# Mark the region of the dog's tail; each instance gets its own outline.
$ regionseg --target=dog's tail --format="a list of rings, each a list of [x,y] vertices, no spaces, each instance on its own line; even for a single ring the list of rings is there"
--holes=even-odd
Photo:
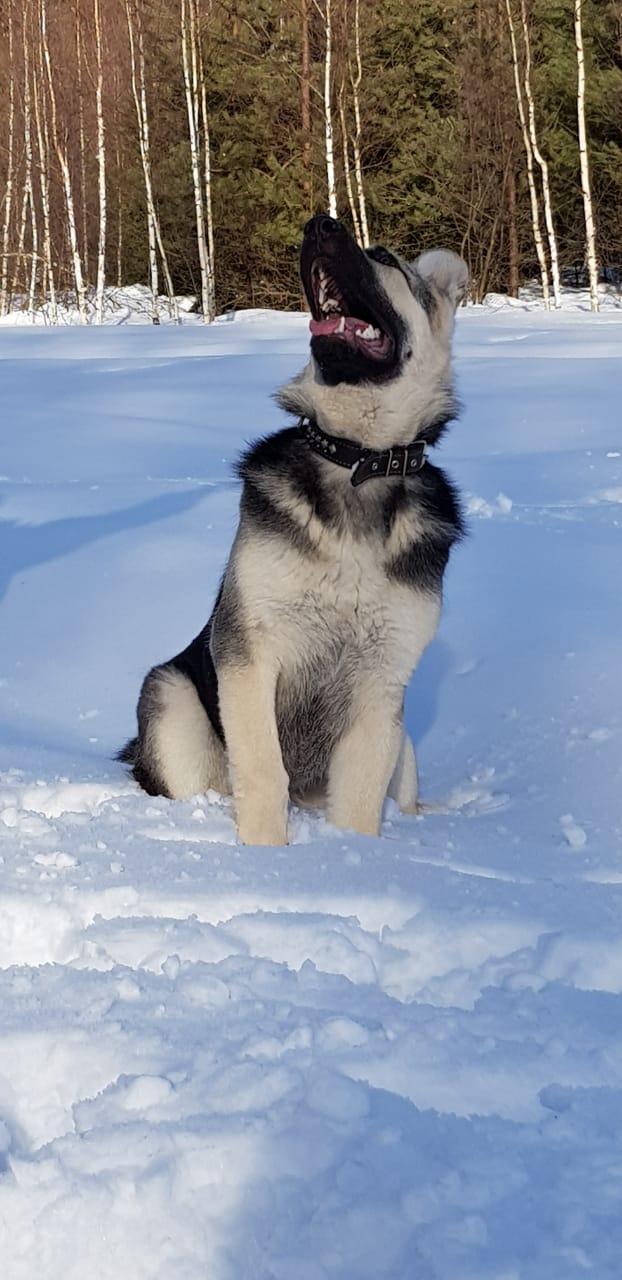
[[[136,737],[127,741],[124,746],[115,753],[114,759],[132,767],[136,765],[138,758],[139,739]]]

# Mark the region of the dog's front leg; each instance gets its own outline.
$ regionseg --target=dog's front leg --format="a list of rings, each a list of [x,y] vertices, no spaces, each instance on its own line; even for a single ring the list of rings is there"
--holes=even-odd
[[[402,690],[397,698],[389,700],[386,693],[370,692],[367,700],[359,699],[359,706],[348,728],[334,750],[329,771],[328,802],[328,817],[335,825],[374,835],[379,833],[384,800],[398,760],[402,734],[401,720]]]
[[[246,844],[261,845],[283,845],[287,843],[288,781],[282,758],[275,715],[276,674],[268,664],[256,660],[242,665],[227,663],[218,671],[219,703],[229,762],[239,838]]]

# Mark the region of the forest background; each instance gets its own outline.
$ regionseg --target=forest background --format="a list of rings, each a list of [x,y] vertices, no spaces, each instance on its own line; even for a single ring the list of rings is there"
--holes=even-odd
[[[516,295],[520,285],[558,264],[564,284],[586,283],[586,206],[580,166],[576,18],[580,10],[585,64],[584,112],[596,257],[600,279],[619,285],[622,260],[622,0],[284,0],[0,0],[0,312],[45,304],[53,321],[58,298],[72,296],[86,320],[89,300],[101,320],[104,288],[141,281],[174,294],[194,294],[205,318],[236,307],[300,308],[297,254],[303,223],[314,212],[329,209],[345,220],[361,242],[384,242],[408,257],[436,244],[454,248],[468,260],[475,301],[494,291]],[[538,253],[534,193],[542,244]],[[549,218],[544,203],[548,176]]]

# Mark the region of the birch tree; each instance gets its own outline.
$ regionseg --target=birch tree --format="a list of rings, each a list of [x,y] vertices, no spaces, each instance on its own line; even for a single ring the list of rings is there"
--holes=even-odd
[[[39,0],[39,26],[50,108],[51,139],[61,172],[65,202],[66,222],[79,315],[82,323],[87,323],[86,291],[77,236],[74,197],[67,151],[66,135],[62,141],[59,127],[56,95],[47,30],[47,0]]]
[[[116,280],[118,289],[122,287],[123,279],[124,221],[123,180],[123,171],[121,137],[121,113],[120,109],[121,95],[121,78],[118,64],[114,68],[114,92],[115,105],[114,116],[114,188],[116,195]]]
[[[541,172],[545,224],[547,233],[555,309],[561,308],[561,294],[557,242],[553,219],[548,164],[539,147],[535,117],[535,109],[531,81],[531,44],[525,0],[521,0],[521,21],[523,34],[524,52],[523,82],[528,111],[527,115],[530,141],[534,157]]]
[[[345,100],[345,79],[342,79],[338,95],[338,105],[341,129],[343,161],[344,181],[352,220],[355,239],[359,245],[363,246],[363,239],[359,216],[359,209],[354,194],[349,152],[349,136],[346,117]]]
[[[11,220],[14,185],[15,161],[15,79],[16,75],[14,29],[14,13],[13,0],[7,0],[7,33],[9,72],[9,105],[7,151],[7,170],[4,207],[4,217],[2,239],[2,262],[0,282],[0,315],[7,315],[10,303],[8,289],[9,251]]]
[[[26,295],[27,307],[29,316],[34,317],[34,298],[36,286],[37,257],[38,249],[38,231],[33,186],[32,117],[31,108],[30,51],[26,20],[28,9],[22,11],[22,112],[23,134],[24,173],[17,251],[15,255],[11,289],[13,296],[17,293],[21,280],[21,269],[26,260],[26,239],[29,220],[31,229],[31,245],[30,270]]]
[[[100,0],[93,0],[93,8],[96,54],[96,104],[99,214],[95,316],[97,324],[101,324],[103,320],[104,292],[105,288],[105,262],[107,219],[105,129],[103,110],[103,67],[102,32]]]
[[[83,81],[83,46],[82,17],[80,5],[80,0],[75,0],[75,36],[76,66],[78,97],[78,125],[80,193],[82,232],[82,252],[85,274],[89,279],[89,251],[87,185],[86,158],[87,151],[86,142]]]
[[[355,51],[353,63],[349,45],[350,26],[352,15],[350,3],[343,4],[339,33],[342,56],[341,62],[342,70],[337,100],[341,130],[344,180],[356,241],[362,248],[369,244],[369,232],[361,160],[361,139],[362,131],[360,105],[360,88],[363,76],[360,43],[360,0],[354,0],[354,39]],[[354,118],[354,127],[350,128],[348,121],[347,96],[347,85],[350,91],[352,113]]]
[[[209,315],[213,319],[216,309],[216,283],[213,196],[210,129],[207,102],[206,80],[201,41],[199,37],[198,45],[199,77],[201,89],[201,121],[203,132],[203,178],[208,257]],[[199,0],[197,0],[197,15]]]
[[[351,138],[354,160],[354,164],[361,236],[360,242],[364,248],[370,244],[365,194],[363,181],[361,155],[361,140],[362,132],[360,108],[360,90],[363,75],[360,42],[360,0],[355,0],[354,22],[355,42],[355,57],[356,71],[354,72],[349,58],[350,81],[352,90],[355,129]]]
[[[146,197],[151,290],[152,294],[152,323],[159,324],[157,301],[158,297],[158,265],[157,254],[159,249],[172,316],[179,324],[179,313],[174,293],[166,254],[162,240],[153,191],[148,107],[146,89],[146,72],[144,50],[144,37],[140,4],[140,0],[126,0],[125,4],[130,51],[131,83],[137,118],[139,143]]]
[[[524,90],[521,81],[515,26],[510,0],[505,0],[505,6],[511,43],[512,61],[517,106],[526,159],[528,185],[530,198],[532,230],[541,276],[544,308],[550,310],[549,275],[541,229],[539,201],[535,182],[533,149],[527,119],[523,94]]]
[[[32,115],[30,57],[30,44],[28,35],[25,9],[22,20],[24,84],[23,106],[25,170],[24,199],[20,248],[23,253],[25,234],[26,212],[30,212],[31,240],[31,256],[28,295],[28,316],[34,321],[39,241],[36,206],[34,197],[33,176]]]
[[[305,213],[310,213],[312,209],[311,154],[311,71],[310,48],[310,21],[309,0],[300,0],[301,40],[301,76],[300,85],[301,97],[300,101],[302,140],[303,191],[305,200]]]
[[[596,252],[595,229],[592,200],[585,111],[585,90],[586,84],[582,21],[582,0],[574,0],[574,22],[577,63],[577,110],[581,182],[585,220],[586,254],[588,267],[591,309],[594,313],[599,310],[598,289],[598,274]]]
[[[36,51],[33,69],[33,102],[37,141],[40,194],[43,224],[44,296],[49,295],[50,317],[53,325],[58,324],[58,314],[51,228],[50,169],[50,149],[44,74],[41,43],[39,39],[33,39],[33,47]]]
[[[336,219],[338,215],[334,149],[334,133],[332,115],[332,63],[333,47],[332,0],[324,0],[323,9],[318,0],[314,0],[314,4],[320,15],[324,24],[325,46],[324,71],[324,119],[325,153],[327,179],[328,207],[330,216]]]
[[[202,316],[206,324],[214,318],[214,294],[211,276],[211,266],[206,234],[206,223],[200,159],[200,92],[205,87],[200,82],[198,43],[198,14],[194,0],[180,0],[181,47],[189,133],[198,251],[201,281]]]

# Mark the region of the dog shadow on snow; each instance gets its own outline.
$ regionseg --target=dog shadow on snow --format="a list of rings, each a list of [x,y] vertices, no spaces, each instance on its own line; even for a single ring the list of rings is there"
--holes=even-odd
[[[2,600],[14,576],[40,565],[71,554],[100,539],[179,515],[187,511],[204,499],[209,490],[202,486],[193,490],[161,495],[120,510],[92,515],[74,516],[52,520],[39,525],[23,524],[11,519],[3,519],[0,510],[0,601]]]

